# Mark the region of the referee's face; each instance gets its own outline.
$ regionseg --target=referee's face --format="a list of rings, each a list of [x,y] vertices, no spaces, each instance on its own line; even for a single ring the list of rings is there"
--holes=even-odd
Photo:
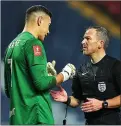
[[[98,49],[99,45],[99,42],[97,41],[99,41],[97,37],[97,33],[96,29],[91,28],[93,29],[88,29],[85,33],[83,38],[84,38],[82,42],[83,52],[83,54],[88,55],[90,55],[91,57],[92,54],[97,52],[99,48]]]

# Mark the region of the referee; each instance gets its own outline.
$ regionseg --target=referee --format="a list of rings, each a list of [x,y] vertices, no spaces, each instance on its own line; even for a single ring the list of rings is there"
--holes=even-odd
[[[107,55],[105,51],[105,50],[109,43],[109,39],[108,32],[104,27],[96,26],[94,27],[89,27],[86,31],[84,35],[84,38],[82,42],[83,49],[83,53],[91,58],[90,60],[80,66],[79,70],[78,70],[76,75],[73,80],[72,89],[72,96],[68,97],[66,91],[61,87],[60,86],[61,91],[51,91],[51,94],[53,98],[57,101],[64,102],[69,105],[73,107],[81,106],[80,107],[83,112],[84,112],[86,121],[85,124],[88,125],[121,125],[121,114],[120,110],[121,102],[121,61]]]

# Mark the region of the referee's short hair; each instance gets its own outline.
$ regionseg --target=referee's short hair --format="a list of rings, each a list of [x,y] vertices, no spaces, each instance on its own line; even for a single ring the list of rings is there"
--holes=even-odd
[[[109,43],[109,31],[105,28],[101,26],[91,26],[86,30],[91,29],[96,29],[98,38],[103,40],[104,42],[104,48],[106,49],[108,47]]]

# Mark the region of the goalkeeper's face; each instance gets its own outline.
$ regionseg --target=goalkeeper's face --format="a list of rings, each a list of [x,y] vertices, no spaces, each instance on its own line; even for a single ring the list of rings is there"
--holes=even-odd
[[[81,44],[82,44],[83,50],[83,54],[88,55],[92,56],[91,55],[98,52],[100,48],[100,40],[98,39],[97,32],[95,29],[90,29],[86,31],[84,35],[84,38]]]
[[[44,15],[44,16],[39,17],[38,22],[39,23],[38,28],[38,37],[42,42],[45,38],[49,33],[49,27],[51,23],[51,19],[48,15]]]

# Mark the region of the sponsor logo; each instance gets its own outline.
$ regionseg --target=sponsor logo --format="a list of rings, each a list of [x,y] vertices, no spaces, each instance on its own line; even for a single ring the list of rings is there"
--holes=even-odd
[[[85,75],[89,72],[84,72],[86,73],[82,73],[82,75]]]

